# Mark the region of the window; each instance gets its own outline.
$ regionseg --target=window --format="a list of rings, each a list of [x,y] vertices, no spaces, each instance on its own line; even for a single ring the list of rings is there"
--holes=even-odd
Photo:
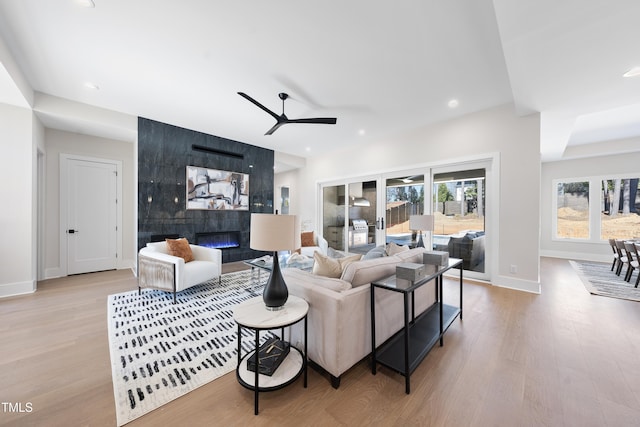
[[[601,180],[601,196],[602,198],[600,219],[601,223],[601,239],[606,240],[610,238],[621,239],[626,239],[636,237],[640,237],[640,216],[637,211],[640,206],[638,195],[639,178],[614,178]]]
[[[556,237],[562,239],[589,239],[590,235],[589,206],[589,181],[577,181],[575,182],[558,182],[556,188],[557,192],[556,205]]]

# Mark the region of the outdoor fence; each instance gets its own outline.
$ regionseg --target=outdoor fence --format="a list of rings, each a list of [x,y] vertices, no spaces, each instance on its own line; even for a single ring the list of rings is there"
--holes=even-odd
[[[403,204],[386,209],[386,226],[390,227],[407,222],[411,215],[423,215],[423,205],[416,203],[407,203],[409,202]]]

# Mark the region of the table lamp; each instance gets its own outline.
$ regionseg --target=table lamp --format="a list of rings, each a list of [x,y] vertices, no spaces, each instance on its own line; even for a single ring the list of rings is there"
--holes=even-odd
[[[422,234],[423,231],[433,231],[434,227],[434,216],[430,215],[411,215],[409,219],[409,228],[414,231],[419,231],[419,240],[416,247],[424,247],[424,244]]]
[[[263,251],[273,251],[273,265],[270,276],[264,288],[263,295],[263,299],[268,310],[278,310],[283,308],[288,298],[288,291],[283,277],[282,276],[278,256],[278,251],[285,250],[294,250],[296,243],[295,229],[296,227],[296,219],[295,215],[258,214],[251,214],[250,237],[250,248]]]

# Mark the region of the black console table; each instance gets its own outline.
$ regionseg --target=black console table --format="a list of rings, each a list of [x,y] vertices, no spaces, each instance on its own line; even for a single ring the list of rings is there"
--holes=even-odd
[[[442,347],[444,333],[459,315],[462,320],[463,286],[462,259],[450,258],[447,266],[426,265],[428,275],[423,279],[415,283],[404,279],[399,279],[394,275],[379,281],[372,282],[370,290],[371,300],[372,365],[372,374],[376,375],[377,363],[384,365],[405,376],[405,393],[410,394],[410,375],[418,366],[438,340]],[[402,294],[404,298],[404,328],[376,349],[375,332],[375,292],[377,288]],[[453,268],[460,268],[459,281],[460,285],[459,296],[459,307],[443,304],[443,274]],[[414,290],[435,279],[435,303],[418,316],[415,315],[415,299]],[[409,314],[409,308],[411,298],[411,320]]]

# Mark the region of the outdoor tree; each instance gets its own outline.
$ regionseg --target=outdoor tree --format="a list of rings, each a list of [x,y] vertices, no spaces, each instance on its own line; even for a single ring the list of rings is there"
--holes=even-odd
[[[621,179],[615,179],[614,182],[613,193],[610,199],[610,216],[617,216],[619,210],[619,206],[621,187]]]
[[[408,199],[406,190],[404,186],[399,186],[401,187],[397,187],[397,191],[396,196],[398,201],[407,201]]]
[[[442,213],[445,214],[445,202],[453,200],[453,196],[451,192],[449,190],[445,183],[440,183],[438,187],[437,201],[442,203]]]
[[[601,208],[603,212],[607,211],[610,216],[616,216],[621,209],[623,214],[637,213],[636,205],[636,201],[638,190],[638,184],[640,181],[636,178],[631,179],[622,179],[602,180],[602,187],[603,201]]]
[[[622,213],[627,216],[630,212],[630,197],[631,191],[630,186],[630,182],[629,178],[624,180],[623,189],[623,202]]]

